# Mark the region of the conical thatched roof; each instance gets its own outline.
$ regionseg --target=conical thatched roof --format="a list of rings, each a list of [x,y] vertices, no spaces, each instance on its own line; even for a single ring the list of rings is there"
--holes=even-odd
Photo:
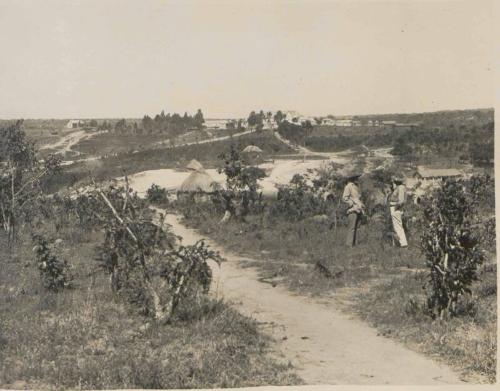
[[[185,167],[189,170],[194,171],[199,171],[203,170],[203,168],[202,164],[195,159],[194,159],[189,162],[189,164]]]
[[[250,145],[243,149],[243,152],[248,153],[262,153],[263,151],[259,147],[252,145]]]
[[[204,171],[193,171],[184,181],[180,186],[179,191],[184,192],[212,192],[213,190],[211,185],[215,182],[210,175]]]

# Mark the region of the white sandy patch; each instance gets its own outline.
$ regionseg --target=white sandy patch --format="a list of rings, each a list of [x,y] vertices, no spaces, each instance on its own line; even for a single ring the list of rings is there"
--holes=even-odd
[[[129,184],[131,188],[138,192],[139,195],[143,195],[152,184],[155,184],[168,190],[169,191],[174,191],[178,189],[186,178],[190,175],[190,171],[180,171],[172,169],[159,169],[157,170],[151,170],[145,171],[129,176]],[[205,171],[213,178],[215,182],[224,183],[225,179],[225,175],[221,175],[214,169],[209,169]]]
[[[295,174],[305,174],[309,170],[315,169],[320,167],[328,162],[327,160],[307,160],[304,162],[301,160],[277,160],[273,163],[266,163],[259,166],[270,174],[259,182],[263,194],[267,196],[272,196],[277,194],[276,184],[288,184]],[[158,169],[145,171],[129,176],[129,186],[141,195],[145,194],[147,190],[153,183],[170,191],[175,191],[179,189],[184,180],[189,176],[190,171],[180,171],[172,169]],[[222,186],[225,182],[226,178],[224,174],[219,174],[216,169],[207,169],[206,171],[214,180]]]
[[[279,160],[274,163],[267,163],[260,166],[261,168],[270,170],[271,171],[268,177],[264,178],[260,183],[264,194],[271,195],[277,192],[276,185],[288,184],[295,174],[306,174],[310,170],[318,169],[329,162],[326,160],[308,160],[304,161],[300,160]]]

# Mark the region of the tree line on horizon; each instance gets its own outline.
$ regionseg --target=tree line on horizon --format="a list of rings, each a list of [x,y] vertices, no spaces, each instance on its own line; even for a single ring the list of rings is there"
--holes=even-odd
[[[135,134],[139,135],[144,134],[164,134],[173,137],[177,136],[188,130],[201,130],[205,121],[202,110],[199,108],[196,114],[190,116],[186,111],[183,116],[177,113],[166,113],[163,109],[160,114],[156,114],[153,118],[148,115],[144,115],[140,121],[128,121],[122,118],[113,124],[105,120],[101,124],[91,121],[90,126],[95,126],[100,130],[105,130],[112,131],[118,134]]]

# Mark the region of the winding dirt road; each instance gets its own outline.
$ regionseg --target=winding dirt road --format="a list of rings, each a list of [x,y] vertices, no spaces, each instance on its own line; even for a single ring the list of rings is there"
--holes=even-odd
[[[457,375],[448,368],[405,348],[393,341],[377,335],[375,330],[362,322],[348,317],[330,302],[319,302],[307,297],[294,295],[289,291],[282,287],[260,282],[255,269],[242,267],[248,258],[243,258],[224,250],[208,239],[206,242],[221,253],[228,260],[220,268],[214,264],[214,277],[212,292],[230,302],[242,313],[255,318],[279,342],[277,348],[294,366],[306,384],[347,384],[440,385],[461,383]],[[183,237],[183,244],[192,244],[202,238],[195,230],[185,227],[175,215],[167,215],[166,222],[172,226],[173,232]]]
[[[72,150],[73,146],[84,140],[86,140],[96,136],[101,133],[104,133],[104,131],[97,131],[93,133],[89,133],[83,130],[78,130],[67,133],[55,142],[41,146],[39,149],[41,150],[48,149],[54,149],[56,154],[64,154],[69,152],[73,152],[79,155],[80,153]]]

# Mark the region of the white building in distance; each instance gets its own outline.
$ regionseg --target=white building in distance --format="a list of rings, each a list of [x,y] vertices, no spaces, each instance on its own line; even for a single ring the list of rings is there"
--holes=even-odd
[[[71,119],[73,120],[69,120],[66,126],[69,130],[70,129],[78,128],[84,125],[84,121],[80,120],[79,120]]]

